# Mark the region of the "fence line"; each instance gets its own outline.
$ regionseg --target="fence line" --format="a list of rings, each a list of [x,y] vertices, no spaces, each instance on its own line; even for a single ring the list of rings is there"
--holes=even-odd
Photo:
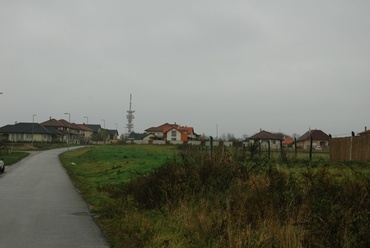
[[[332,162],[355,161],[370,161],[370,135],[366,135],[362,136],[355,136],[340,138],[332,138],[330,141],[330,159]]]

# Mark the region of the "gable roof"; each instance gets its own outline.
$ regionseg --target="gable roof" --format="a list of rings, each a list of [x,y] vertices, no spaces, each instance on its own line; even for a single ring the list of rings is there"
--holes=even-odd
[[[116,130],[109,130],[108,128],[108,133],[112,136],[117,135],[118,137],[118,131]]]
[[[288,136],[284,136],[283,141],[283,145],[288,145],[293,143],[294,141],[294,139],[292,137]]]
[[[194,134],[194,128],[192,127],[185,126],[181,126],[175,123],[173,124],[165,123],[157,127],[151,127],[145,130],[145,131],[149,133],[160,132],[164,134],[168,132],[170,130],[174,128],[175,128],[181,132],[181,133]]]
[[[308,140],[312,137],[313,140],[320,140],[329,141],[329,136],[321,130],[310,130],[297,139],[297,141],[301,141]]]
[[[129,140],[140,140],[147,135],[149,134],[145,133],[139,133],[131,132],[128,137]]]
[[[367,130],[365,127],[365,131],[358,133],[358,135],[370,135],[370,130]]]
[[[81,130],[86,131],[93,132],[93,130],[89,128],[86,124],[75,124],[79,126]]]
[[[44,126],[55,127],[70,127],[68,126],[64,123],[60,121],[53,118],[51,119],[50,119],[44,122],[40,123],[40,124]]]
[[[42,125],[38,123],[16,123],[18,124],[11,125],[7,125],[0,128],[0,133],[14,133],[33,134],[31,133],[38,134],[43,134],[58,135],[62,135],[62,133],[61,133],[54,128],[50,127],[45,127]]]
[[[173,127],[176,126],[177,126],[177,124],[173,124],[165,123],[161,125],[156,127],[151,127],[145,130],[145,131],[149,133],[150,132],[163,132],[163,133],[167,131],[168,129]]]
[[[94,132],[99,132],[100,129],[102,129],[100,124],[86,124],[86,126],[92,130]]]
[[[264,130],[263,130],[258,133],[250,137],[249,138],[249,139],[256,140],[281,140],[281,138],[276,135],[271,133]]]

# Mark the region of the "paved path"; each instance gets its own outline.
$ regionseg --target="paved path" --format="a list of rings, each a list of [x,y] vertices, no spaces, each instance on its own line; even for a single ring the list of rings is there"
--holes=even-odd
[[[30,248],[34,247],[43,248],[61,247],[66,248],[76,247],[81,248],[90,247],[94,248],[101,247],[109,247],[100,229],[93,219],[89,212],[87,205],[82,199],[74,187],[67,174],[58,159],[58,154],[66,150],[64,149],[53,150],[36,153],[32,153],[29,157],[16,164],[6,168],[5,173],[0,174],[0,247],[9,248],[20,248],[25,247]]]

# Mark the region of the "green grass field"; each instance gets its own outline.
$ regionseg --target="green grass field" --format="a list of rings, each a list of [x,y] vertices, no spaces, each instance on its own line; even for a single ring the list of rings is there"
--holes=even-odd
[[[267,160],[265,156],[250,158],[250,154],[231,149],[216,149],[211,159],[208,152],[185,150],[178,150],[173,146],[146,146],[125,145],[121,146],[102,146],[75,150],[60,155],[61,160],[84,198],[89,204],[112,247],[370,247],[370,219],[369,208],[370,175],[368,163],[352,163],[330,164],[327,152],[316,153],[313,160],[309,161],[304,152],[297,159],[287,156],[283,159],[277,157]]]
[[[7,152],[2,151],[0,154],[0,158],[4,161],[5,165],[8,166],[13,164],[21,160],[29,155],[29,153],[25,152],[20,152],[18,151],[9,153]]]

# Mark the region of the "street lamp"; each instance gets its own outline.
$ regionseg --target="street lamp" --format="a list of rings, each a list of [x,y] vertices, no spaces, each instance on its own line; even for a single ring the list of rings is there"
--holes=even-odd
[[[34,118],[36,115],[37,114],[33,114],[32,119],[32,145],[33,147],[34,135]]]
[[[118,124],[116,123],[113,124],[116,126],[116,130],[118,130]]]
[[[104,122],[104,126],[103,126],[105,130],[105,119],[102,119],[100,120]]]
[[[85,116],[83,117],[87,119],[87,123],[85,124],[88,124],[88,116]]]
[[[68,132],[69,130],[68,134],[68,138],[67,145],[70,141],[70,127],[69,129]],[[70,116],[69,117],[69,125],[70,123],[70,119],[71,113],[67,113],[69,112],[63,114]],[[69,151],[69,146],[68,149]]]

